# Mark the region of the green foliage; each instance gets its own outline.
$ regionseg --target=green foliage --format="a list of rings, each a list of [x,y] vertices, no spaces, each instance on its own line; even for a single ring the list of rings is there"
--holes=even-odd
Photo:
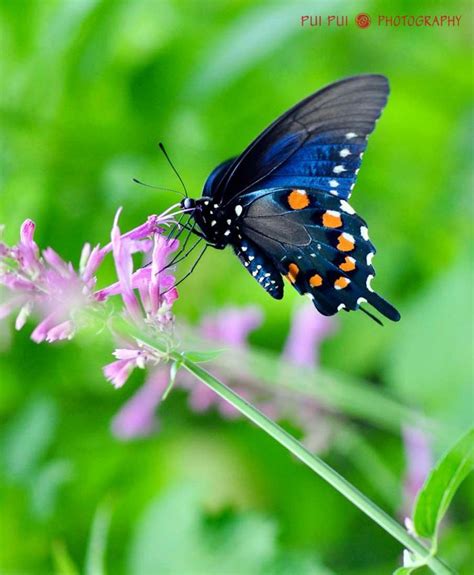
[[[152,501],[138,522],[130,545],[129,560],[129,572],[135,575],[147,575],[151,573],[201,575],[228,573],[239,575],[282,575],[292,573],[303,575],[329,575],[330,571],[322,567],[315,557],[305,556],[292,556],[278,548],[276,525],[269,519],[255,513],[225,513],[220,516],[209,516],[202,508],[198,488],[187,485],[174,488]]]
[[[432,471],[426,481],[417,498],[413,515],[415,531],[419,536],[432,539],[435,546],[440,524],[456,492],[463,481],[474,469],[474,428],[467,432],[444,456]]]
[[[85,575],[105,575],[106,571],[105,567],[106,561],[105,554],[111,515],[110,504],[104,503],[97,510],[92,525],[88,545],[85,568]]]
[[[21,481],[29,479],[38,467],[52,441],[56,427],[57,413],[57,406],[51,398],[36,398],[24,406],[23,410],[11,421],[4,440],[3,460],[6,476],[13,480]]]
[[[222,352],[222,350],[210,350],[208,351],[188,351],[184,353],[185,357],[191,361],[196,363],[200,363],[212,361],[216,359]]]

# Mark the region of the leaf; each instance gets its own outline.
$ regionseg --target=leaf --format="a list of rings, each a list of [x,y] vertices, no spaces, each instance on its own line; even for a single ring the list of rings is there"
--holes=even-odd
[[[195,363],[202,363],[212,361],[216,359],[222,352],[224,350],[211,350],[209,351],[193,351],[187,352],[183,354],[187,359]]]
[[[448,451],[431,472],[419,493],[416,501],[413,516],[415,531],[420,536],[430,538],[436,536],[439,525],[445,514],[449,505],[461,483],[474,468],[474,427],[466,434]]]
[[[110,523],[111,513],[111,508],[109,503],[102,503],[98,508],[95,514],[92,525],[88,544],[85,567],[85,575],[106,575],[105,562],[106,546]]]
[[[14,480],[20,481],[32,478],[41,459],[50,445],[53,439],[57,421],[57,406],[51,398],[36,398],[27,404],[12,422],[6,432],[4,447],[4,462],[6,475]]]
[[[45,464],[35,475],[31,482],[31,498],[33,511],[41,518],[45,518],[51,515],[54,510],[59,492],[62,486],[72,478],[72,472],[73,468],[71,462],[64,460],[54,460]]]
[[[162,396],[161,401],[165,401],[174,385],[175,384],[176,376],[179,370],[181,363],[180,361],[175,361],[171,364],[170,371],[169,382]]]
[[[61,575],[79,575],[80,572],[78,568],[71,557],[64,543],[60,541],[54,541],[52,548],[52,555],[53,561],[55,568],[55,572]]]
[[[443,432],[436,438],[439,449],[443,452],[463,433],[473,425],[473,413],[474,389],[472,385],[472,325],[470,314],[466,313],[470,300],[471,274],[472,264],[469,258],[462,258],[456,265],[448,269],[432,284],[415,298],[404,314],[390,361],[388,372],[390,383],[403,401],[418,408],[443,426]]]
[[[418,567],[400,567],[392,574],[394,575],[409,575]]]

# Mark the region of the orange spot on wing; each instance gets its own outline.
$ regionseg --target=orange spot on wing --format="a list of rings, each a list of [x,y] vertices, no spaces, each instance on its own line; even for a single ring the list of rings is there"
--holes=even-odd
[[[333,228],[337,228],[342,226],[342,220],[340,215],[338,212],[330,211],[331,210],[324,212],[322,219],[323,225],[326,227]]]
[[[292,190],[288,196],[288,203],[291,209],[298,210],[306,208],[310,203],[309,197],[305,191],[301,190]]]
[[[355,244],[353,238],[348,234],[344,234],[343,232],[338,238],[338,243],[337,248],[341,251],[345,252],[346,251],[352,251],[354,248]]]
[[[319,274],[315,274],[310,277],[309,283],[311,287],[317,287],[321,286],[323,282],[322,278]]]
[[[339,289],[343,289],[349,285],[350,281],[349,279],[342,276],[341,275],[335,282],[334,286]]]
[[[299,267],[294,263],[290,263],[289,266],[288,270],[288,274],[286,276],[289,281],[294,284],[296,281],[297,276],[299,272]]]
[[[346,256],[344,262],[339,265],[340,269],[346,272],[348,272],[352,271],[356,269],[355,259],[349,256]]]

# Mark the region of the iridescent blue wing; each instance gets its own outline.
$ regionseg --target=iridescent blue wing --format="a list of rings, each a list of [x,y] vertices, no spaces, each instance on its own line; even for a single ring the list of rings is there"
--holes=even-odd
[[[346,199],[350,196],[361,161],[361,156],[367,145],[367,136],[372,132],[386,102],[389,91],[387,78],[380,75],[363,75],[345,79],[330,85],[305,99],[276,120],[238,157],[215,170],[205,186],[205,195],[210,195],[218,203],[226,203],[240,195],[252,190],[280,186],[314,189],[332,193]]]
[[[376,249],[369,239],[367,226],[364,220],[358,216],[348,202],[326,191],[283,188],[276,188],[268,190],[260,190],[240,196],[238,200],[243,209],[241,229],[244,240],[248,240],[267,257],[273,267],[286,277],[299,293],[309,296],[322,314],[331,315],[342,309],[349,311],[358,309],[361,303],[367,302],[388,318],[397,321],[401,317],[394,307],[372,290],[371,282],[376,273],[371,263]]]

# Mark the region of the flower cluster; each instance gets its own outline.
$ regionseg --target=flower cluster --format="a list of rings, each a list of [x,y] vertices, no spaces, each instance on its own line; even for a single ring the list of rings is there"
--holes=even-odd
[[[238,362],[225,363],[225,352],[209,365],[214,375],[273,419],[278,420],[289,419],[301,429],[305,443],[310,450],[318,451],[326,447],[329,430],[328,420],[315,399],[278,387],[272,387],[262,382],[247,368],[246,355],[249,351],[247,341],[251,332],[260,326],[263,316],[258,308],[252,306],[244,308],[226,308],[211,316],[205,316],[198,327],[198,337],[220,347],[225,346],[231,348],[233,356],[238,355]],[[167,387],[168,375],[166,370],[161,366],[151,370],[144,384],[122,408],[113,420],[112,427],[114,434],[122,439],[146,436],[157,429],[158,423],[155,412]],[[309,303],[297,309],[281,359],[285,364],[292,363],[301,367],[314,368],[318,367],[318,353],[321,344],[328,335],[334,331],[336,323],[333,319],[318,314]],[[188,391],[188,404],[193,411],[201,414],[215,408],[221,416],[227,419],[240,418],[239,412],[205,385],[186,372],[179,372],[174,385]]]
[[[155,331],[167,330],[173,323],[171,307],[178,295],[174,285],[174,277],[166,267],[169,256],[178,248],[178,241],[169,239],[164,233],[167,226],[174,222],[173,209],[177,206],[173,206],[163,214],[150,216],[145,223],[125,234],[120,233],[118,222],[121,209],[116,214],[111,233],[111,241],[103,247],[85,244],[82,250],[78,271],[51,248],[40,250],[34,239],[35,223],[27,219],[21,227],[18,245],[10,246],[0,242],[0,286],[3,286],[0,308],[0,320],[16,312],[15,328],[21,329],[31,314],[40,320],[30,336],[37,343],[71,339],[84,320],[88,310],[97,310],[110,298],[116,295],[121,297],[128,318],[140,327]],[[121,347],[114,351],[116,360],[104,368],[105,376],[117,387],[123,385],[133,368],[157,363],[160,359],[156,352],[135,339],[121,341]],[[113,256],[118,281],[100,290],[96,289],[98,268],[109,253]],[[149,264],[134,270],[133,256],[137,253],[151,254]]]
[[[173,303],[178,296],[170,260],[179,243],[165,234],[167,226],[175,224],[176,206],[172,207],[160,216],[150,216],[145,223],[126,233],[122,233],[119,227],[120,208],[114,218],[110,242],[104,246],[83,246],[78,271],[51,248],[40,250],[34,239],[35,225],[30,219],[22,224],[19,244],[10,247],[0,242],[0,284],[6,297],[0,308],[0,319],[16,312],[16,328],[21,330],[30,315],[39,320],[30,337],[36,342],[70,339],[93,312],[106,311],[105,303],[114,296],[121,298],[123,313],[143,337],[114,333],[113,324],[109,326],[118,344],[112,355],[115,359],[104,367],[104,376],[117,388],[122,387],[135,368],[149,368],[145,382],[115,417],[112,425],[114,433],[121,438],[131,438],[150,434],[157,426],[156,409],[169,386],[170,370],[164,363],[163,345],[155,347],[142,340],[171,342],[174,331]],[[318,450],[324,442],[324,424],[317,401],[283,389],[262,384],[245,365],[248,335],[262,322],[262,313],[253,306],[245,309],[230,308],[203,319],[198,331],[200,339],[231,347],[235,354],[243,354],[243,361],[232,367],[216,359],[210,367],[219,378],[274,419],[290,418],[301,428],[310,447]],[[334,328],[334,321],[317,314],[312,307],[309,311],[305,306],[296,312],[281,361],[312,368],[317,366],[319,345]],[[174,384],[188,392],[189,405],[195,412],[203,412],[215,407],[224,418],[237,418],[239,413],[206,386],[185,372],[179,372]],[[116,281],[104,288],[97,289],[97,273],[105,257],[111,254],[116,272]],[[135,254],[141,254],[146,264],[136,268],[133,263]]]

